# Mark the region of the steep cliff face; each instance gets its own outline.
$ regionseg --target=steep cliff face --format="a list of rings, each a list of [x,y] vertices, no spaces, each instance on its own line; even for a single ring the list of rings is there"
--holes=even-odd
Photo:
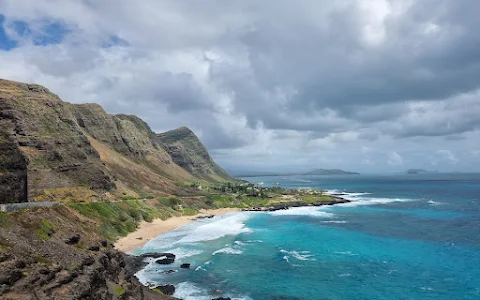
[[[7,81],[0,81],[0,109],[2,116],[0,120],[0,130],[10,136],[19,146],[19,149],[29,158],[28,177],[28,183],[30,195],[38,195],[45,189],[78,186],[100,190],[110,191],[115,188],[114,179],[105,171],[97,151],[93,148],[77,123],[70,109],[71,105],[62,101],[55,95],[51,93],[45,88],[35,85],[24,84]]]
[[[158,139],[164,146],[166,150],[171,156],[174,162],[195,176],[204,179],[211,181],[223,181],[234,180],[228,173],[216,164],[210,156],[206,148],[192,131],[186,127],[182,127],[180,128],[163,133],[157,135]]]
[[[27,168],[28,160],[18,148],[18,145],[12,141],[8,135],[0,132],[0,204],[7,203],[25,202],[28,200],[27,173]]]
[[[11,143],[2,147],[12,148],[10,158],[14,153],[19,153],[28,158],[28,191],[31,199],[46,200],[57,198],[69,198],[76,199],[102,197],[110,198],[126,195],[137,196],[171,194],[179,188],[177,183],[194,179],[194,174],[176,164],[164,146],[147,124],[136,116],[122,115],[109,115],[98,104],[87,104],[77,105],[64,102],[57,96],[44,87],[36,85],[0,80],[0,130]]]

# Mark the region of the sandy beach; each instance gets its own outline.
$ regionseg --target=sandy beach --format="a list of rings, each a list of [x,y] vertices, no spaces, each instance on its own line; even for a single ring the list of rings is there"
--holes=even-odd
[[[202,216],[217,215],[240,211],[238,208],[220,208],[222,209],[208,210],[201,210],[199,214],[192,216],[186,216],[172,217],[166,220],[156,219],[151,223],[143,221],[140,224],[137,230],[117,240],[115,244],[116,249],[123,252],[129,252],[144,245],[146,243],[160,234],[167,232],[193,221]]]

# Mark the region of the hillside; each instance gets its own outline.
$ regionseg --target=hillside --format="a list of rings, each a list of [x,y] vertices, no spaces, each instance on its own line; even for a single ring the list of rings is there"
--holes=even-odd
[[[16,191],[0,189],[0,199],[10,198],[9,202],[22,201],[22,196],[28,188],[28,195],[30,200],[72,199],[79,200],[125,197],[146,197],[150,195],[166,195],[174,193],[180,188],[179,183],[200,179],[216,181],[230,176],[225,173],[221,176],[203,176],[203,172],[196,172],[196,168],[183,168],[174,161],[190,161],[192,159],[180,157],[186,152],[191,157],[196,155],[208,159],[214,164],[201,143],[185,143],[184,148],[194,144],[195,149],[186,149],[176,154],[175,160],[171,156],[165,149],[170,149],[171,145],[163,145],[161,141],[148,125],[136,116],[107,114],[98,104],[72,104],[63,101],[43,86],[0,80],[0,149],[16,154],[12,156],[3,151],[0,167],[0,182],[12,182],[26,170],[28,177],[28,184],[24,187],[18,186]],[[28,163],[28,167],[22,166],[22,159]]]
[[[194,133],[189,129],[185,127],[180,128],[163,133],[157,135],[158,141],[165,146],[165,150],[170,154],[174,162],[196,177],[211,181],[224,181],[235,180],[228,173],[216,164],[210,156],[207,150]]]

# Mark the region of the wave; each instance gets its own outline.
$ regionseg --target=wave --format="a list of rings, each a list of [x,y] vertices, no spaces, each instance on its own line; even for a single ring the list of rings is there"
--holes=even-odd
[[[186,300],[210,300],[215,297],[209,294],[207,290],[199,287],[194,284],[190,282],[183,282],[175,285],[175,290],[174,297]],[[245,296],[240,296],[224,295],[224,297],[229,297],[234,300],[252,300],[252,298]]]
[[[175,290],[174,297],[186,300],[208,300],[213,299],[209,295],[207,290],[198,287],[192,283],[188,282],[183,282],[181,283],[180,283],[175,286]]]
[[[191,231],[185,236],[179,240],[173,243],[175,244],[190,243],[195,243],[203,241],[215,240],[222,237],[230,235],[238,235],[238,234],[251,232],[251,229],[247,228],[244,223],[251,215],[248,213],[236,213],[232,215],[227,215],[220,219],[207,224],[203,224],[197,227]]]
[[[325,194],[331,195],[336,194],[341,194],[342,197],[357,197],[365,195],[369,195],[373,193],[365,192],[348,192],[340,190],[334,189],[330,189],[332,190],[327,190],[326,189]]]
[[[322,223],[332,223],[339,224],[343,224],[347,223],[347,221],[337,220],[329,220],[327,221],[322,221]]]
[[[330,218],[336,216],[332,213],[330,213],[318,210],[318,207],[297,207],[288,209],[284,210],[280,210],[271,212],[268,212],[268,214],[276,216],[303,216],[301,215],[319,217]]]
[[[261,240],[247,240],[246,243],[263,243],[263,241]]]
[[[444,203],[431,200],[427,201],[427,203],[429,203],[431,205],[440,205],[444,204]]]
[[[234,249],[230,247],[226,247],[221,249],[220,249],[212,253],[212,255],[221,254],[232,254],[236,255],[244,253],[243,252],[243,251],[238,249]]]
[[[184,247],[180,247],[176,248],[170,249],[164,252],[173,253],[176,255],[176,259],[179,260],[190,257],[198,255],[203,253],[203,251],[197,249],[197,250],[182,248]]]
[[[300,251],[298,252],[294,250],[290,251],[289,251],[282,249],[281,248],[280,252],[286,255],[283,258],[288,262],[289,262],[289,258],[292,257],[298,260],[305,261],[313,261],[317,259],[311,258],[315,255],[311,254],[310,255],[310,251]]]
[[[397,202],[406,202],[415,201],[414,199],[398,198],[364,198],[366,197],[360,198],[353,198],[343,197],[346,199],[351,201],[352,202],[340,204],[342,207],[346,207],[363,206],[370,205],[385,204]]]

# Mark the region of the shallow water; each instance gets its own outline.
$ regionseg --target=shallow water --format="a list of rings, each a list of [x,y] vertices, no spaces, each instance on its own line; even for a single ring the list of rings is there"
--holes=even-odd
[[[269,213],[234,213],[195,222],[160,236],[146,244],[139,252],[169,251],[178,255],[174,266],[149,265],[137,275],[145,283],[155,284],[168,282],[176,285],[176,296],[185,299],[206,299],[227,295],[235,299],[480,299],[480,174],[419,174],[389,176],[342,176],[338,177],[308,176],[248,178],[247,180],[286,187],[309,187],[326,189],[333,193],[349,193],[345,197],[354,201],[347,204],[328,207],[297,208]],[[185,261],[192,264],[192,270],[183,270],[167,275],[160,272],[176,268]]]

